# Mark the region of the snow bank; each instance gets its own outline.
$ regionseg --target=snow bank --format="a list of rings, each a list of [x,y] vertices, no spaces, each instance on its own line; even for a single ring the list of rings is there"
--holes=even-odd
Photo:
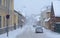
[[[57,33],[49,30],[48,29],[44,29],[44,34],[50,38],[60,38],[60,34]]]
[[[0,38],[17,38],[15,37],[20,34],[24,31],[25,27],[23,29],[19,28],[15,30],[9,32],[8,37],[7,37],[7,33],[2,34],[1,33]]]
[[[7,37],[7,33],[0,35],[0,38],[10,38],[14,38],[19,34],[21,29],[16,29],[18,30],[11,31],[9,32],[8,37]]]

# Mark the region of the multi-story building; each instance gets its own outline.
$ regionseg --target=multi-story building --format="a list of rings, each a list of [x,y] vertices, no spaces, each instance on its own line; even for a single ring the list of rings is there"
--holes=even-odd
[[[14,18],[15,17],[14,21],[15,19],[15,23],[17,27],[21,27],[25,24],[26,18],[20,13],[15,10],[14,9],[15,14]]]
[[[60,1],[54,1],[53,4],[54,9],[52,10],[54,10],[55,18],[55,25],[54,28],[55,26],[54,30],[58,32],[60,32]]]
[[[14,25],[14,0],[0,0],[0,34],[2,31],[3,33],[5,29],[6,31],[7,26],[7,22],[6,15],[8,15],[9,13],[10,17],[9,19],[8,22],[9,20],[8,24],[9,30],[10,30],[14,29],[12,28]]]
[[[59,31],[60,33],[59,29],[60,31],[60,13],[59,8],[60,10],[59,4],[60,6],[59,2],[60,3],[59,1],[53,1],[55,2],[51,3],[51,5],[49,9],[44,10],[41,14],[41,25],[42,25],[46,28],[50,29],[54,31]],[[49,11],[48,12],[48,10],[49,10]]]
[[[25,23],[25,17],[21,14],[15,10],[14,9],[14,0],[0,0],[0,34],[7,32],[7,29],[9,30],[8,31],[13,30],[22,25]],[[6,16],[9,15],[10,15],[9,19],[7,20]],[[7,28],[7,24],[8,24],[8,28]]]
[[[46,12],[44,11],[43,11],[41,13],[41,25],[44,26],[45,26],[45,22],[44,21],[46,16]]]
[[[42,25],[46,28],[54,30],[53,29],[53,28],[55,21],[55,17],[53,8],[53,4],[50,4],[52,5],[45,10],[43,10],[43,12],[41,14],[41,25]]]
[[[50,18],[50,9],[45,9],[47,10],[42,11],[41,16],[41,26],[42,24],[45,28],[49,28],[49,25],[48,25]]]

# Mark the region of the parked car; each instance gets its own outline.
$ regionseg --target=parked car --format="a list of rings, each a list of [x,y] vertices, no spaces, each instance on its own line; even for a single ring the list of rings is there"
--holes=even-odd
[[[36,25],[33,25],[33,27],[36,27]]]
[[[41,26],[37,26],[35,30],[35,33],[43,33],[43,28]]]

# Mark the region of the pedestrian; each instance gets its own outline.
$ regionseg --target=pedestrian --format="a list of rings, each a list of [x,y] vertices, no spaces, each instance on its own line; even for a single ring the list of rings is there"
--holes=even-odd
[[[14,29],[16,29],[16,23],[14,23]]]
[[[22,24],[21,27],[22,29]]]

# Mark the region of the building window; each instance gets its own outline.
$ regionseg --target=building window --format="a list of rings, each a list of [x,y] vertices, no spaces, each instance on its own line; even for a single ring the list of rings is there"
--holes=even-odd
[[[4,5],[6,8],[6,0],[4,0]]]
[[[3,16],[3,22],[4,20],[3,25],[5,28],[5,16]]]
[[[2,2],[2,1],[3,0],[0,0],[0,6]]]
[[[0,17],[0,29],[1,27],[1,15]]]

